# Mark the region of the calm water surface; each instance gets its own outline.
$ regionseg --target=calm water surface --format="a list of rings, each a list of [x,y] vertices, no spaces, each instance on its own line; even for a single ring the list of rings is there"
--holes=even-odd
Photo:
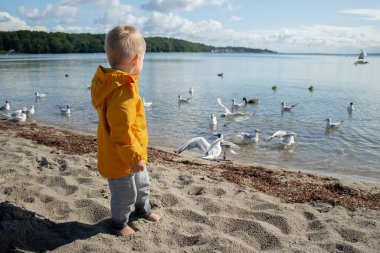
[[[357,59],[352,56],[228,54],[162,54],[146,54],[143,71],[140,77],[140,91],[145,100],[154,102],[152,106],[146,110],[151,145],[174,148],[190,138],[197,136],[207,137],[216,132],[221,132],[230,140],[238,130],[251,132],[256,128],[261,130],[259,144],[244,146],[230,159],[273,167],[282,167],[344,178],[355,178],[380,182],[380,76],[377,72],[380,68],[380,57],[368,56],[369,64],[355,67],[352,63]],[[108,66],[105,54],[70,54],[66,55],[24,55],[0,56],[0,105],[9,99],[13,110],[26,106],[36,105],[36,113],[34,117],[36,122],[61,126],[96,133],[97,115],[90,102],[90,93],[87,88],[98,65]],[[260,97],[259,105],[248,105],[245,110],[253,115],[249,120],[224,127],[225,120],[219,118],[217,130],[212,132],[207,125],[211,112],[219,115],[224,111],[216,102],[217,95],[221,97],[224,104],[231,105],[231,99],[241,100],[243,96],[249,98]],[[293,131],[297,133],[295,148],[288,150],[280,149],[275,139],[268,143],[265,139],[278,130]],[[325,132],[325,118],[332,118],[333,121],[344,120],[343,127],[338,130]],[[178,94],[188,98],[190,86],[195,90],[190,104],[178,106]],[[293,112],[281,113],[280,102],[298,103]],[[60,116],[59,105],[71,104],[72,110],[71,117]],[[35,100],[34,91],[49,93],[47,98],[40,101]],[[354,102],[355,110],[351,115],[346,108],[350,102]],[[307,90],[310,84],[316,88],[312,93]],[[221,72],[225,73],[222,79],[216,75]],[[272,85],[277,85],[277,92],[271,89]]]

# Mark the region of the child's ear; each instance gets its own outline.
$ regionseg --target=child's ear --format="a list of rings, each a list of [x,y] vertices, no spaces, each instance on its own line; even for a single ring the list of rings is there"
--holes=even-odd
[[[135,67],[137,65],[139,57],[139,54],[136,54],[132,59],[132,63]]]

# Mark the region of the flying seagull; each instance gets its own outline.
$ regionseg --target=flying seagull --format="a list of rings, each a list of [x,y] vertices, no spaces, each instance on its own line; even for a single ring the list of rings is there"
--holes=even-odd
[[[288,148],[292,147],[295,143],[295,139],[294,138],[296,135],[296,133],[292,132],[288,133],[285,131],[280,131],[282,130],[275,132],[273,135],[268,138],[268,141],[274,138],[279,137],[281,142],[280,143],[284,148]]]
[[[188,149],[195,149],[193,148],[199,149],[202,153],[202,158],[205,159],[212,160],[216,160],[222,152],[223,149],[225,154],[228,149],[231,153],[235,154],[237,153],[230,148],[237,146],[236,145],[230,142],[226,141],[223,140],[223,135],[221,134],[217,134],[218,139],[214,140],[211,144],[203,137],[196,137],[191,139],[180,146],[174,151],[175,153],[179,154],[184,151]]]

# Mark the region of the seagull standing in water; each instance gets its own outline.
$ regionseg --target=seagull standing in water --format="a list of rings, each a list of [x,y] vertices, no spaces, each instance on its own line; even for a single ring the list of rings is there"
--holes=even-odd
[[[362,49],[361,48],[361,52],[359,56],[357,61],[355,62],[354,63],[355,67],[356,66],[359,64],[366,64],[369,62],[365,60],[365,58],[367,55],[367,53]]]
[[[9,111],[10,109],[10,104],[8,100],[6,100],[6,102],[4,106],[0,107],[0,110],[3,111]]]
[[[41,93],[35,92],[36,99],[38,99],[45,98],[47,95],[47,93]]]
[[[145,102],[144,98],[142,98],[142,101],[145,108],[147,108],[151,106],[152,104],[152,102]]]
[[[231,112],[226,106],[222,104],[220,97],[217,97],[217,101],[219,105],[220,105],[224,108],[225,112],[220,116],[223,117],[224,117],[228,119],[228,120],[235,121],[241,121],[246,120],[251,116],[240,112]]]
[[[350,113],[352,113],[354,110],[353,102],[351,102],[347,108],[347,111]]]
[[[60,107],[60,111],[62,115],[69,116],[71,113],[70,105],[66,105],[66,108],[62,107]]]
[[[250,134],[246,132],[239,132],[237,135],[238,140],[238,144],[244,144],[257,143],[259,140],[259,134],[257,134],[261,131],[259,129],[255,129],[254,134]]]
[[[290,111],[298,104],[290,105],[290,106],[285,104],[285,102],[282,102],[281,105],[281,110],[284,111]]]
[[[191,99],[191,97],[185,99],[181,97],[183,96],[179,95],[178,97],[178,101],[180,104],[183,103],[189,103]]]
[[[234,99],[232,99],[232,108],[233,112],[235,110],[239,110],[241,108],[246,106],[246,99],[244,102],[244,100],[240,103],[236,103],[236,100]]]
[[[30,108],[26,108],[25,112],[27,116],[34,115],[35,113],[35,108],[33,104]]]
[[[211,118],[209,120],[209,124],[210,128],[215,129],[217,125],[217,117],[213,114],[211,114]]]
[[[325,120],[327,121],[326,125],[326,129],[335,129],[340,127],[344,121],[343,120],[339,122],[331,122],[331,120],[332,119],[328,118]]]

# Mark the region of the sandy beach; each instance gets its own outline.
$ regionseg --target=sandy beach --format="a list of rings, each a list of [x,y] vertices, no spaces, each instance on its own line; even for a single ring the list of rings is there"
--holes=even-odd
[[[163,217],[157,224],[138,219],[132,223],[139,231],[130,237],[116,237],[109,232],[109,192],[107,181],[97,173],[96,140],[93,136],[35,124],[17,124],[0,122],[0,252],[127,252],[131,251],[140,252],[380,252],[380,186],[366,182],[350,181],[281,169],[274,170],[258,166],[243,165],[230,162],[207,162],[191,156],[179,155],[153,147],[149,148],[149,169],[151,180],[151,202],[153,209]]]

